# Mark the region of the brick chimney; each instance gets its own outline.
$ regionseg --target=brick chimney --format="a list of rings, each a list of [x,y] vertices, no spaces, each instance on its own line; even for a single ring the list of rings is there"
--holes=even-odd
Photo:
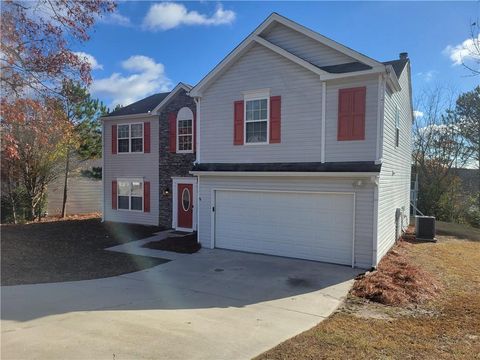
[[[407,60],[408,58],[408,53],[406,52],[401,52],[399,55],[399,59],[403,60]]]

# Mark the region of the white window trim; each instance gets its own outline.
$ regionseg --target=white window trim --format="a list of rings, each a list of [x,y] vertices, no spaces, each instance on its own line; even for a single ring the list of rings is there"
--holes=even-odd
[[[193,153],[194,143],[194,132],[195,134],[194,127],[194,120],[192,116],[192,119],[179,119],[177,115],[176,122],[176,153],[185,154],[189,153]],[[180,135],[179,132],[179,121],[183,121],[184,120],[191,120],[192,124],[192,128],[191,126],[192,131],[190,135],[188,135],[192,137],[192,149],[190,150],[179,150],[179,137],[182,136],[189,136],[187,135]]]
[[[144,212],[144,200],[145,202],[144,193],[144,179],[142,178],[117,178],[117,209],[118,211],[133,212]],[[141,210],[131,209],[131,190],[130,188],[129,203],[129,209],[120,209],[119,204],[119,199],[120,195],[119,184],[121,182],[126,182],[130,183],[130,187],[132,182],[140,182],[142,185],[142,208]]]
[[[270,143],[270,89],[261,89],[248,91],[243,92],[244,98],[244,125],[243,129],[244,133],[244,145],[250,146],[255,145],[265,145]],[[266,120],[254,120],[247,121],[246,112],[246,107],[247,101],[260,100],[264,100],[265,98],[267,101],[267,119],[266,117],[267,127],[266,142],[247,142],[246,131],[247,123],[256,122],[262,122]]]
[[[133,123],[123,123],[117,124],[117,154],[144,154],[145,144],[145,127],[143,122],[137,122]],[[131,145],[132,139],[138,139],[141,137],[134,137],[132,138],[131,126],[134,125],[138,125],[141,124],[142,126],[142,151],[140,152],[132,152],[131,149]],[[129,151],[127,152],[120,152],[119,140],[124,139],[128,139],[126,138],[120,138],[119,135],[119,127],[124,125],[128,125],[129,127],[129,138],[128,136]]]

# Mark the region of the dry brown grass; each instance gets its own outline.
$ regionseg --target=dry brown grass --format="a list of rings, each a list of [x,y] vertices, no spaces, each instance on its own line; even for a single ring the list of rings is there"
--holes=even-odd
[[[480,359],[480,242],[467,241],[452,237],[439,236],[439,243],[429,243],[409,244],[404,247],[405,257],[409,263],[433,275],[443,288],[434,299],[409,307],[385,306],[350,295],[341,309],[317,326],[281,344],[258,357],[258,359],[433,359]]]

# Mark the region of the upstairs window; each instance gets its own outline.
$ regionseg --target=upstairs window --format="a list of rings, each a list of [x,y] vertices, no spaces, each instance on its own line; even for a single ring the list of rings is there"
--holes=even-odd
[[[399,110],[398,106],[396,106],[395,111],[395,146],[397,147],[399,146],[400,128],[400,119]]]
[[[268,143],[269,139],[269,115],[270,89],[263,89],[259,90],[255,90],[244,92],[244,134],[245,144],[261,144]]]
[[[117,129],[118,153],[143,153],[143,142],[144,138],[143,123],[137,123],[135,124],[126,124],[118,125]]]
[[[193,120],[193,112],[187,107],[183,107],[185,108],[180,109],[177,115],[177,132],[176,130],[177,137],[176,141],[177,147],[177,153],[193,153],[193,138],[194,134],[193,127],[194,127]]]

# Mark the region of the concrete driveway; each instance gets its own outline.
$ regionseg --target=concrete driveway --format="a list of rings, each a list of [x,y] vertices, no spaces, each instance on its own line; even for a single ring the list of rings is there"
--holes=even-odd
[[[347,267],[307,261],[221,250],[203,250],[199,252],[147,270],[104,279],[59,283],[2,287],[1,292],[1,359],[25,358],[32,359],[126,359],[131,358],[200,359],[243,359],[250,358],[315,325],[334,311],[350,288],[353,277],[359,272]]]

